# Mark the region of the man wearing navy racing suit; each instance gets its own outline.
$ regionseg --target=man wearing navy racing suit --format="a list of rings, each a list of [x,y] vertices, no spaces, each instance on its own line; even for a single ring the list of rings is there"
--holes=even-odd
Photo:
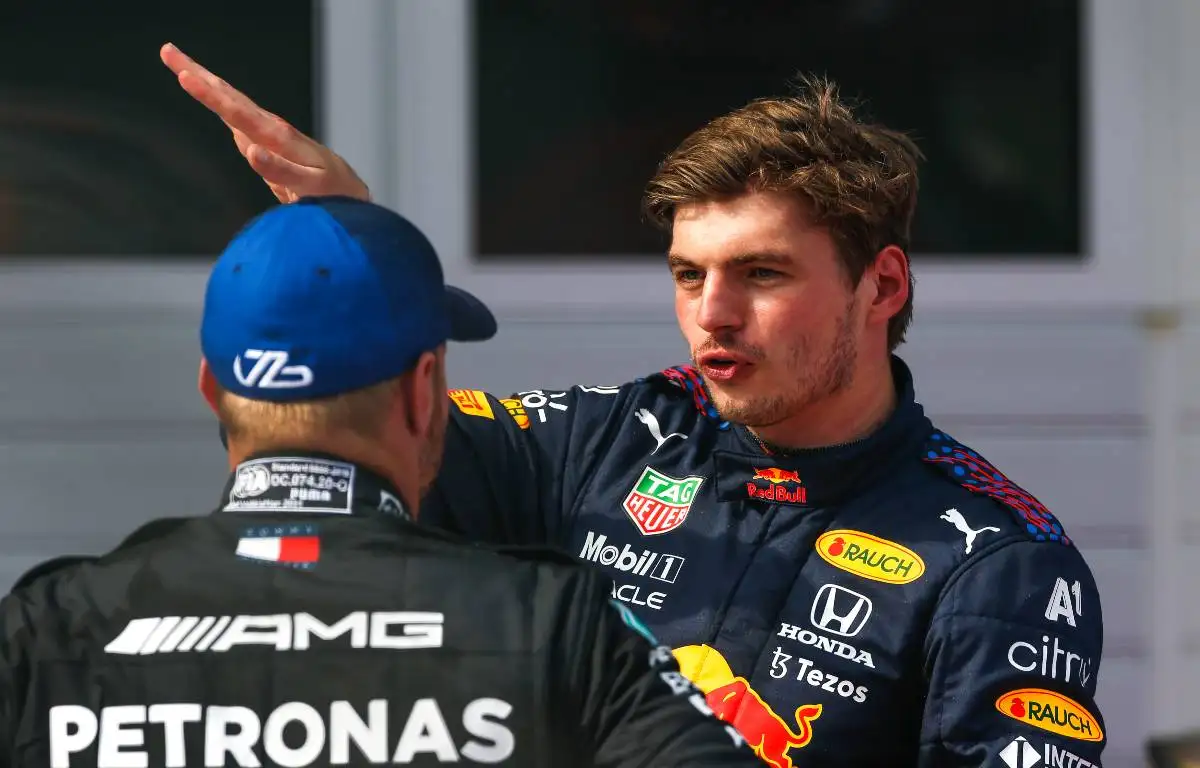
[[[1099,764],[1105,729],[1094,701],[1102,646],[1101,610],[1092,574],[1061,526],[1045,507],[974,452],[933,426],[914,397],[909,369],[893,357],[898,405],[884,424],[865,439],[837,447],[777,453],[765,452],[748,429],[720,418],[695,367],[680,366],[624,386],[531,391],[500,400],[477,391],[455,390],[445,468],[426,508],[434,523],[486,541],[553,542],[603,569],[614,581],[614,596],[628,603],[664,643],[674,646],[683,670],[705,691],[711,708],[738,728],[772,766],[1031,766],[1034,753],[1047,765],[1080,768]],[[508,512],[539,508],[538,518]]]
[[[793,96],[755,101],[700,128],[664,160],[646,192],[646,213],[670,233],[676,314],[694,362],[623,385],[525,391],[503,400],[472,390],[455,390],[444,468],[422,519],[483,541],[557,544],[613,577],[613,592],[668,644],[719,716],[733,723],[771,766],[962,768],[968,766],[1098,766],[1106,736],[1095,698],[1102,648],[1102,610],[1090,569],[1063,528],[1044,506],[973,451],[932,425],[916,402],[910,370],[894,355],[911,320],[913,286],[907,253],[917,192],[917,150],[905,136],[858,120],[829,83],[811,80]],[[317,192],[369,197],[366,187],[338,155],[287,126],[173,48],[162,54],[189,93],[227,120],[248,160],[283,200]]]

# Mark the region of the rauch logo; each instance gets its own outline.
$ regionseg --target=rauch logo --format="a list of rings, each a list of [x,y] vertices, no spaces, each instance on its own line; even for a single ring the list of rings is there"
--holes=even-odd
[[[872,535],[852,530],[834,530],[824,534],[816,541],[816,550],[825,561],[838,568],[865,578],[892,584],[906,584],[919,579],[925,571],[925,563],[914,551],[900,545]]]
[[[1004,715],[1042,730],[1077,740],[1096,742],[1103,740],[1104,734],[1098,722],[1082,705],[1063,695],[1042,689],[1021,689],[1004,694],[996,702],[996,708]]]
[[[666,533],[682,525],[698,490],[703,481],[704,477],[692,476],[679,479],[668,476],[647,466],[623,502],[623,508],[643,535],[653,535]]]

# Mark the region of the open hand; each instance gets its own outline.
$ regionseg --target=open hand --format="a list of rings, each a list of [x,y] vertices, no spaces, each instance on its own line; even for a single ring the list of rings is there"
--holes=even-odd
[[[191,96],[217,115],[231,131],[237,148],[252,168],[266,183],[281,202],[288,203],[307,196],[343,195],[365,200],[370,200],[369,189],[345,160],[330,149],[298,130],[284,119],[263,109],[247,96],[193,60],[170,42],[160,49],[161,60],[177,76],[180,86]]]

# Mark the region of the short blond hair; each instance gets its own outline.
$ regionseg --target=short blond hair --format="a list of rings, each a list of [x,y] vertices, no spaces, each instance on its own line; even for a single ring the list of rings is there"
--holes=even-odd
[[[384,418],[401,381],[401,376],[368,387],[324,398],[294,402],[276,402],[253,400],[232,393],[222,388],[217,389],[215,404],[219,420],[224,426],[230,439],[264,449],[292,445],[302,446],[335,432],[350,432],[362,438],[377,438],[384,428]]]

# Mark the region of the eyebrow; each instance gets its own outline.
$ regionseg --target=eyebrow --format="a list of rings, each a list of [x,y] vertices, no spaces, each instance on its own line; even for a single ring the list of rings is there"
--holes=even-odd
[[[736,265],[743,265],[755,263],[767,263],[784,265],[793,263],[792,257],[786,253],[765,251],[767,252],[750,252],[738,255],[730,259],[730,263]],[[673,267],[692,267],[697,266],[686,257],[677,253],[669,253],[668,258],[668,266]]]

